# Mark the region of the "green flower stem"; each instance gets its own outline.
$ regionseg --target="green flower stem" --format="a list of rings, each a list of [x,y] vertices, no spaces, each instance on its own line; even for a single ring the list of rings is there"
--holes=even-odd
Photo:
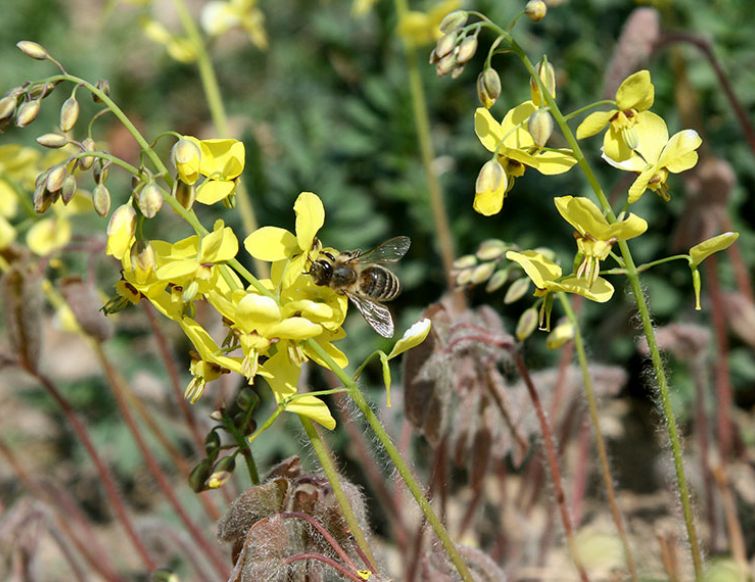
[[[631,287],[647,341],[656,378],[661,407],[672,452],[677,482],[677,492],[682,508],[696,578],[701,580],[703,573],[703,561],[696,528],[693,509],[684,469],[683,450],[671,401],[669,385],[661,354],[656,341],[651,314],[630,249],[626,241],[619,241],[618,244],[625,264],[626,274]],[[555,120],[573,151],[579,166],[599,201],[609,223],[616,223],[616,217],[596,176],[584,155],[575,136],[553,98],[544,86],[527,55],[517,43],[509,37],[509,42],[531,76],[537,82],[541,92]],[[499,27],[495,26],[499,35],[508,35]]]
[[[184,0],[175,0],[173,2],[183,27],[197,54],[197,64],[206,99],[213,122],[218,132],[224,136],[228,136],[230,132],[227,116],[215,70],[206,48],[205,42]],[[248,235],[257,230],[258,226],[252,203],[243,181],[238,182],[236,194],[236,198],[245,233]],[[269,278],[269,265],[265,262],[254,258],[255,271],[262,278]]]
[[[239,450],[244,458],[250,480],[253,485],[259,485],[260,483],[259,473],[251,449],[249,440],[242,434],[238,430],[230,419],[228,421],[223,423],[224,428],[233,436],[234,440],[238,446]]]
[[[678,260],[690,261],[690,256],[687,254],[679,254],[642,264],[636,267],[637,273],[640,273],[659,265]],[[600,271],[600,275],[625,275],[628,273],[626,269],[622,268],[612,269]]]
[[[627,534],[622,514],[618,505],[605,442],[600,425],[600,421],[597,402],[589,369],[588,361],[578,319],[565,293],[558,293],[559,300],[567,317],[574,327],[574,342],[582,374],[584,391],[587,400],[590,419],[592,423],[602,476],[607,497],[613,519],[622,542],[626,563],[631,579],[636,582],[638,579],[636,565]]]
[[[425,496],[421,487],[412,474],[410,469],[366,400],[355,381],[342,369],[320,345],[313,340],[307,340],[307,344],[327,365],[348,390],[350,396],[365,417],[368,423],[395,466],[445,550],[464,582],[472,582],[473,578],[466,564],[442,523],[433,510],[431,505]]]
[[[377,570],[375,560],[365,535],[354,512],[349,500],[340,484],[341,477],[336,469],[334,461],[327,447],[321,438],[317,430],[307,417],[298,416],[317,456],[323,470],[332,488],[348,526],[357,544],[367,558],[373,571]],[[311,343],[317,345],[316,341]]]
[[[433,161],[435,157],[431,134],[428,110],[415,48],[404,42],[404,49],[408,71],[413,110],[423,167],[425,172],[429,193],[437,240],[449,289],[454,287],[452,272],[455,252],[453,238],[448,217],[446,210],[441,186],[433,166]],[[395,8],[399,22],[409,11],[407,0],[395,0]]]
[[[608,100],[600,100],[580,108],[574,111],[564,115],[564,119],[568,121],[577,116],[591,109],[601,106],[605,105],[610,106],[616,106],[616,102],[613,100],[606,99]]]
[[[69,157],[69,160],[79,159],[89,157],[97,158],[106,160],[135,176],[140,176],[139,169],[134,166],[115,156],[106,152],[96,151],[91,152],[81,152]]]

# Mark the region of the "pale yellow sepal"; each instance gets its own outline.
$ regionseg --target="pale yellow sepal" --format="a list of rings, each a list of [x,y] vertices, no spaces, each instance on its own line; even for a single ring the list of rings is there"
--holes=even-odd
[[[739,237],[739,232],[727,232],[706,240],[692,247],[689,252],[692,266],[696,267],[712,254],[722,251],[730,247]]]

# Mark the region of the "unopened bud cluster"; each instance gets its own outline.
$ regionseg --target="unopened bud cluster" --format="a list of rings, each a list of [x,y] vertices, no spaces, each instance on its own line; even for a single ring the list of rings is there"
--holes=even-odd
[[[430,56],[430,63],[435,65],[438,76],[444,76],[450,74],[454,78],[458,77],[463,71],[465,65],[475,56],[478,46],[478,35],[481,27],[474,28],[472,33],[468,34],[463,28],[467,21],[469,15],[464,11],[458,10],[447,15],[441,23],[440,28],[443,35],[438,41]]]

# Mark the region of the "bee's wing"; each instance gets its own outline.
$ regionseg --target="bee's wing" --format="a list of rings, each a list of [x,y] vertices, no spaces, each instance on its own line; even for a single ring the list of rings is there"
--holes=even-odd
[[[394,326],[391,314],[387,307],[367,297],[357,294],[349,293],[348,296],[372,328],[380,335],[387,338],[391,338],[394,333]]]
[[[399,236],[390,239],[371,249],[356,255],[361,262],[366,263],[391,263],[400,260],[407,252],[411,243],[409,237],[403,236]]]

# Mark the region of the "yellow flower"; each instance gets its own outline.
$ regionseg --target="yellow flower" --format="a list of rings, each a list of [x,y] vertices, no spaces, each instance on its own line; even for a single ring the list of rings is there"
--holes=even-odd
[[[227,1],[216,0],[206,3],[202,11],[200,19],[202,27],[209,36],[220,36],[232,28],[241,27],[246,31],[252,43],[260,49],[266,49],[268,45],[267,37],[264,26],[264,14],[256,5],[256,0],[231,0]]]
[[[218,139],[202,140],[186,135],[183,139],[192,143],[199,148],[198,173],[206,178],[198,188],[196,200],[207,205],[213,204],[230,196],[234,191],[245,164],[245,150],[243,142],[233,139]],[[196,180],[195,176],[197,160],[187,150],[186,163],[180,167],[176,163],[180,178],[188,184],[193,184]],[[182,170],[185,175],[181,175]]]
[[[630,204],[639,200],[647,189],[654,190],[665,202],[670,199],[667,182],[669,173],[680,173],[695,166],[698,159],[697,150],[703,142],[696,131],[689,129],[678,132],[669,139],[668,131],[665,122],[659,116],[648,112],[634,128],[637,140],[637,146],[631,156],[623,161],[616,161],[603,153],[603,157],[606,162],[621,170],[640,173],[629,189],[628,200]]]
[[[461,6],[461,0],[445,0],[435,6],[427,12],[415,11],[408,11],[401,19],[398,26],[398,34],[408,46],[419,47],[433,44],[441,37],[440,24],[445,16]]]
[[[579,252],[584,257],[576,273],[578,278],[584,277],[590,285],[594,283],[598,276],[600,268],[600,261],[605,260],[610,253],[612,246],[615,242],[628,240],[636,237],[644,233],[648,226],[646,221],[640,217],[632,213],[610,224],[595,204],[589,199],[583,197],[561,196],[554,199],[558,211],[564,219],[576,229],[575,235]]]
[[[315,235],[324,224],[325,214],[322,202],[316,194],[309,192],[303,192],[298,196],[294,206],[296,217],[295,234],[285,229],[270,226],[260,228],[248,236],[244,241],[244,246],[251,256],[260,260],[278,263],[273,266],[283,270],[281,277],[283,287],[288,287],[296,278],[307,270],[308,263],[317,258],[321,246]]]
[[[64,205],[60,198],[51,205],[52,215],[37,221],[28,231],[26,237],[26,243],[30,250],[40,256],[47,256],[65,247],[71,240],[73,228],[71,222],[71,215],[89,212],[92,208],[91,200],[79,190],[68,205]]]
[[[536,286],[535,296],[541,296],[553,292],[563,292],[579,294],[593,301],[601,303],[606,302],[612,297],[614,290],[613,286],[603,278],[599,277],[591,284],[583,279],[572,276],[562,277],[562,271],[560,266],[537,251],[528,250],[520,252],[512,251],[507,251],[506,258],[518,263]]]
[[[16,230],[6,218],[0,214],[0,250],[4,249],[11,245],[16,239]]]
[[[537,146],[534,139],[527,129],[527,123],[530,117],[537,109],[532,101],[527,101],[510,110],[499,124],[485,107],[478,108],[475,113],[475,131],[483,146],[489,151],[495,154],[505,173],[504,188],[498,180],[496,188],[477,193],[475,201],[475,210],[487,216],[498,213],[502,208],[505,195],[513,186],[515,178],[523,175],[527,165],[546,175],[554,175],[567,172],[576,162],[570,149],[544,149]]]
[[[154,42],[163,45],[170,56],[177,61],[183,63],[191,63],[195,61],[197,57],[195,49],[191,41],[187,38],[174,36],[160,23],[154,20],[148,19],[142,22],[142,29],[146,37]]]
[[[711,255],[726,249],[730,247],[739,237],[739,232],[727,232],[708,239],[691,247],[690,252],[690,262],[693,267],[696,267]]]
[[[622,161],[631,157],[633,149],[636,145],[637,136],[633,128],[643,120],[654,101],[654,90],[649,71],[641,70],[627,77],[619,87],[616,93],[616,109],[595,112],[587,116],[577,128],[577,138],[582,139],[590,137],[598,133],[610,124],[609,128],[604,137],[603,151],[604,155],[616,161]]]
[[[335,428],[336,423],[327,406],[322,400],[315,396],[298,394],[298,383],[301,372],[300,367],[296,365],[287,357],[285,352],[279,351],[261,366],[261,371],[265,373],[267,381],[278,403],[284,403],[285,410],[308,418],[331,430]]]
[[[193,185],[200,178],[201,149],[200,142],[194,138],[187,138],[185,137],[178,140],[173,147],[171,156],[181,181],[188,185]]]
[[[106,254],[120,260],[128,253],[134,241],[134,237],[136,228],[137,215],[132,205],[128,203],[120,206],[113,212],[108,223],[107,230],[107,239]]]

